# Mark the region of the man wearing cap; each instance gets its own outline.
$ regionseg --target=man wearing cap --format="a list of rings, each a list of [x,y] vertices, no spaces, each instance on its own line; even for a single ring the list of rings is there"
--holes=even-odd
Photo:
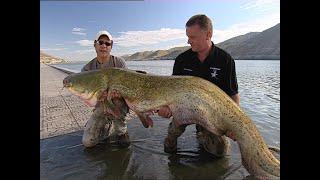
[[[94,45],[97,55],[97,57],[93,59],[87,64],[83,67],[81,71],[86,71],[111,67],[115,67],[126,68],[125,60],[121,58],[110,54],[113,44],[113,40],[111,34],[107,31],[99,31],[96,36],[96,38],[94,41]]]
[[[116,120],[111,114],[105,114],[103,105],[99,100],[93,111],[93,113],[88,121],[85,126],[82,141],[85,147],[90,147],[94,146],[100,142],[100,141],[113,139],[122,147],[128,147],[130,144],[129,136],[127,130],[127,123],[125,117],[129,110],[126,104],[122,98],[116,98],[112,101],[121,107],[121,113],[120,117]],[[97,56],[88,63],[82,68],[81,72],[99,69],[114,67],[122,68],[126,68],[125,60],[119,57],[110,54],[113,44],[113,40],[111,34],[107,31],[99,31],[96,36],[94,41],[94,45]]]

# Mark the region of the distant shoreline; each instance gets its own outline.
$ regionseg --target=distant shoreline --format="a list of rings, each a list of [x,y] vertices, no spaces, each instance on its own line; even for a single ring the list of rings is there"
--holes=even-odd
[[[49,65],[64,64],[82,63],[87,63],[90,61],[67,61],[63,62],[53,63],[49,63],[39,62],[41,63]],[[176,59],[144,59],[140,60],[125,60],[126,62],[143,61],[173,61]],[[248,60],[253,61],[251,60],[258,61],[280,61],[280,57],[279,59],[234,59],[237,61],[244,61]]]
[[[242,60],[240,61],[247,60],[254,60],[261,61],[259,60],[268,61],[280,61],[280,59],[234,59],[237,60]],[[125,60],[128,61],[156,61],[154,60],[162,61],[175,60],[173,59],[153,59],[149,60]]]
[[[61,68],[60,68],[53,66],[51,66],[55,64],[52,64],[48,65],[50,64],[46,64],[49,66],[56,69],[61,71],[67,74],[73,74],[74,72]]]
[[[280,61],[280,59],[234,59],[237,61],[244,61],[248,60],[261,61]],[[170,61],[168,60],[174,61],[174,59],[163,59],[161,60],[155,59],[151,60],[125,60],[126,62],[141,61]],[[89,61],[67,61],[69,62],[61,63],[55,63],[58,64],[65,64],[80,63],[86,63]],[[54,64],[49,64],[52,65],[56,65]]]

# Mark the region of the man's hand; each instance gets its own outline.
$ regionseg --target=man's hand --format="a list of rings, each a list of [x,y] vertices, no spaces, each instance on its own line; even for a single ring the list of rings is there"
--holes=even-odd
[[[237,94],[236,94],[232,96],[231,97],[235,103],[239,106],[240,106],[240,97],[238,92]]]
[[[115,98],[121,98],[121,96],[120,92],[119,92],[116,90],[112,90],[110,93],[110,95],[112,99]]]
[[[167,106],[162,106],[157,112],[159,116],[163,117],[164,118],[170,118],[172,115],[172,113],[169,107]]]
[[[234,133],[230,131],[227,131],[226,134],[226,136],[230,138],[234,141],[236,141]]]

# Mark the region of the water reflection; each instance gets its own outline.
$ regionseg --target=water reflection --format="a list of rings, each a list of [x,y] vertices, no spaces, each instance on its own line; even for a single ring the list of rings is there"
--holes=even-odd
[[[149,179],[158,180],[166,179],[170,180],[177,179],[241,179],[249,175],[241,164],[239,149],[236,143],[232,142],[230,157],[217,158],[203,150],[198,144],[195,134],[195,129],[194,125],[188,126],[185,132],[178,140],[178,150],[176,154],[168,154],[163,151],[163,143],[169,121],[162,118],[154,118],[154,129],[145,129],[137,119],[131,121],[128,126],[128,129],[132,143],[128,148],[120,148],[114,144],[107,144],[103,142],[94,147],[89,149],[85,149],[81,142],[82,131],[43,140],[40,141],[40,161],[41,179],[133,179]]]
[[[97,179],[130,179],[130,174],[129,176],[126,172],[132,154],[132,150],[127,148],[119,148],[116,146],[111,145],[107,144],[98,144],[96,147],[83,150],[83,153],[87,162],[96,169],[96,175],[95,175]]]
[[[222,179],[224,174],[226,174],[230,168],[229,157],[218,158],[208,153],[202,148],[198,148],[198,151],[178,151],[177,154],[173,154],[168,157],[169,161],[168,165],[171,175],[176,179]]]

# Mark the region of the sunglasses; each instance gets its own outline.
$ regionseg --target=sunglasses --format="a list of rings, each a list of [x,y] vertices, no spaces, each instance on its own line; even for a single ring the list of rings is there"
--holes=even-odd
[[[105,42],[101,40],[95,42],[98,43],[100,45],[106,44],[104,45],[108,46],[111,46],[113,44],[110,42]]]

